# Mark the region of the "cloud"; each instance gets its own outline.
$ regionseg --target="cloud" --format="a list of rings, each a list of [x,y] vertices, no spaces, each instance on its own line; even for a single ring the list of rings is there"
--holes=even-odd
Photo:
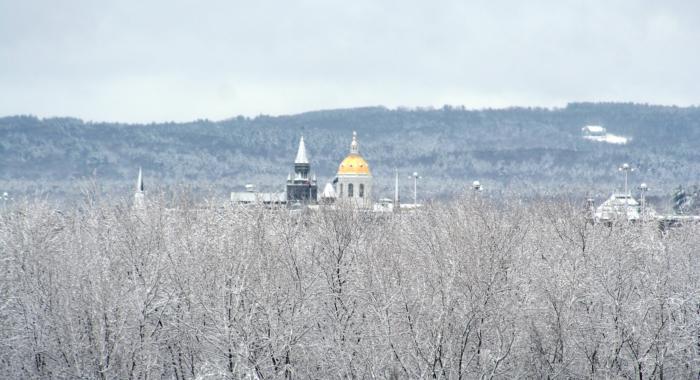
[[[700,26],[693,17],[700,11],[698,2],[604,1],[552,1],[548,2],[488,1],[354,1],[240,2],[232,1],[147,1],[94,2],[89,0],[0,2],[0,114],[70,115],[95,120],[141,121],[186,120],[204,117],[216,119],[237,115],[282,114],[317,109],[371,105],[406,106],[461,104],[471,107],[522,105],[560,106],[569,101],[587,100],[626,101],[687,105],[696,103],[700,96],[696,67],[700,67],[700,51],[694,47],[700,35]]]

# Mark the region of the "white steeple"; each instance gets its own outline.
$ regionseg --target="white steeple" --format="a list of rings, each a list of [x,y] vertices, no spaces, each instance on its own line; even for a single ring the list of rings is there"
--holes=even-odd
[[[134,202],[133,206],[136,208],[143,208],[145,205],[145,190],[143,180],[142,171],[140,167],[139,170],[136,186],[136,190],[134,196]]]
[[[300,139],[298,150],[295,161],[296,164],[308,164],[309,162],[304,142],[303,134]]]
[[[144,187],[142,175],[142,170],[140,166],[139,170],[136,187],[136,191],[139,192],[144,192]]]

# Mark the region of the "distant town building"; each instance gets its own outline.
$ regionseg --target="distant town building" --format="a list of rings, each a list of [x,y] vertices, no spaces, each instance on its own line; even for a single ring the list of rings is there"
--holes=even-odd
[[[301,207],[302,205],[317,204],[317,185],[315,176],[310,177],[310,164],[307,153],[303,136],[300,139],[297,153],[294,163],[294,175],[287,176],[286,189],[284,192],[258,192],[254,185],[246,185],[246,191],[242,192],[232,192],[230,198],[233,203],[245,205],[250,204],[260,204],[268,206],[283,205],[290,207]]]
[[[624,221],[635,221],[640,219],[640,204],[629,194],[617,193],[613,193],[610,198],[597,207],[595,213],[595,219],[601,222]]]
[[[353,131],[353,136],[349,155],[340,163],[335,181],[336,185],[336,194],[340,202],[351,202],[360,207],[372,207],[372,199],[371,195],[372,189],[372,175],[368,164],[359,152],[359,144],[357,140],[357,133]]]
[[[311,174],[310,163],[303,136],[300,139],[298,148],[294,163],[294,174],[289,174],[287,178],[285,192],[262,193],[257,191],[253,185],[246,185],[246,192],[232,192],[230,198],[233,203],[241,204],[285,205],[292,210],[299,210],[307,208],[313,210],[337,204],[349,204],[367,211],[386,212],[403,208],[407,205],[400,205],[398,190],[398,171],[396,183],[395,199],[382,199],[376,206],[372,200],[372,193],[373,177],[367,162],[360,153],[357,133],[353,132],[352,141],[350,145],[350,152],[339,165],[337,174],[332,183],[327,183],[319,195],[316,176]]]
[[[603,127],[598,125],[587,125],[582,128],[582,134],[585,138],[586,136],[593,137],[603,137],[607,134],[607,130]]]
[[[591,141],[613,144],[623,145],[628,143],[632,139],[629,137],[621,136],[610,133],[608,133],[607,129],[601,126],[597,125],[589,125],[582,127],[582,135],[583,139]]]
[[[389,198],[381,198],[378,202],[373,205],[373,211],[376,212],[392,212],[397,211],[394,200],[393,200]]]
[[[608,199],[595,209],[594,218],[598,222],[630,221],[649,220],[656,219],[658,216],[655,210],[647,204],[643,204],[637,201],[631,194],[618,193],[614,193]]]
[[[230,196],[231,202],[241,205],[254,205],[277,206],[284,205],[287,203],[286,192],[266,192],[262,193],[257,191],[255,186],[251,184],[245,185],[246,191],[242,192],[232,192]]]

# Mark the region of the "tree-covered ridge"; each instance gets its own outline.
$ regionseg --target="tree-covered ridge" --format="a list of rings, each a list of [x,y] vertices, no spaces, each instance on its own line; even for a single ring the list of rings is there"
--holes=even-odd
[[[29,116],[0,118],[0,185],[15,192],[33,191],[72,194],[77,192],[70,181],[95,175],[102,183],[116,191],[124,191],[133,182],[137,168],[142,166],[151,185],[189,184],[195,187],[210,187],[222,195],[247,183],[257,183],[260,188],[279,189],[290,170],[299,135],[306,135],[312,168],[323,182],[332,179],[340,161],[347,152],[352,129],[358,131],[362,153],[372,165],[378,196],[389,195],[394,167],[404,174],[417,171],[424,175],[422,194],[431,198],[453,194],[478,178],[488,189],[559,193],[568,192],[606,196],[619,181],[615,168],[622,162],[629,162],[639,169],[632,180],[648,182],[655,194],[670,194],[675,187],[696,182],[699,177],[700,107],[687,108],[613,103],[574,103],[560,109],[523,108],[471,110],[446,106],[440,109],[389,109],[378,107],[311,112],[288,116],[238,117],[221,121],[200,120],[186,123],[156,123],[142,125],[86,122],[72,118],[39,119]],[[613,133],[633,138],[629,144],[622,146],[585,141],[581,137],[581,126],[600,123]]]

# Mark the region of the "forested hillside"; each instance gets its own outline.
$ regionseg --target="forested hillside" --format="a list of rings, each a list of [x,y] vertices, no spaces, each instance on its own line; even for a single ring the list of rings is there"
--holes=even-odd
[[[576,103],[560,109],[527,109],[467,110],[459,108],[389,110],[380,107],[322,111],[286,116],[237,117],[221,121],[200,120],[187,123],[161,123],[141,125],[89,122],[71,118],[37,118],[28,115],[0,118],[0,190],[16,194],[45,194],[50,197],[72,196],[79,193],[80,181],[94,177],[103,190],[111,194],[129,194],[139,166],[143,167],[148,187],[182,184],[222,196],[251,182],[266,190],[281,189],[292,164],[299,135],[305,135],[313,169],[322,183],[332,179],[339,163],[348,150],[352,130],[358,130],[362,152],[369,162],[375,176],[375,197],[389,196],[395,167],[402,173],[404,192],[410,188],[405,176],[415,170],[424,176],[419,186],[423,198],[439,198],[461,191],[474,179],[480,180],[488,191],[593,195],[603,198],[622,181],[616,169],[625,160],[638,169],[631,177],[631,183],[648,182],[653,194],[667,196],[679,185],[692,185],[700,179],[700,109],[612,103]],[[614,134],[633,138],[627,146],[588,141],[581,138],[581,127],[588,124],[601,124]]]

